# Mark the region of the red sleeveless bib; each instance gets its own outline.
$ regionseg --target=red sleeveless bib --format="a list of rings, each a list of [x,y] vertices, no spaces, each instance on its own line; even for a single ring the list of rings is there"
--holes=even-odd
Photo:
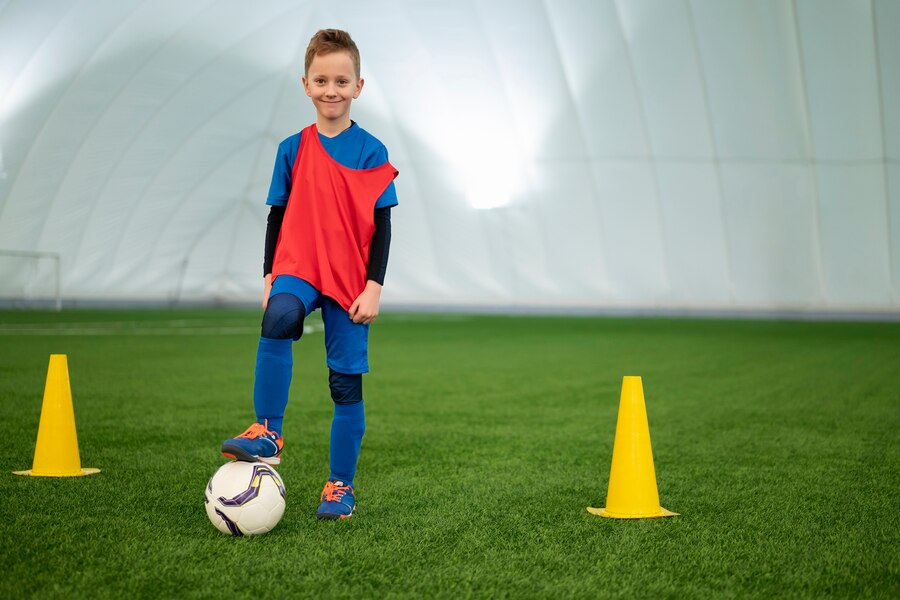
[[[388,162],[378,167],[367,169],[354,169],[343,166],[332,158],[322,145],[314,123],[303,130],[297,156],[292,171],[292,186],[276,248],[272,272],[273,279],[281,275],[292,275],[307,281],[323,294],[332,298],[347,311],[365,287],[371,240],[374,230],[374,207],[377,200],[399,172]]]

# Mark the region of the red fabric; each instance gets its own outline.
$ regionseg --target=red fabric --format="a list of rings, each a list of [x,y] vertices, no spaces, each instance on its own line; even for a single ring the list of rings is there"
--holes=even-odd
[[[281,275],[292,275],[307,281],[323,294],[332,298],[347,311],[365,287],[371,240],[374,230],[374,207],[377,200],[399,172],[388,162],[372,169],[353,169],[342,165],[333,159],[322,145],[314,123],[302,131],[299,150],[292,172],[292,185],[273,262],[273,279]]]

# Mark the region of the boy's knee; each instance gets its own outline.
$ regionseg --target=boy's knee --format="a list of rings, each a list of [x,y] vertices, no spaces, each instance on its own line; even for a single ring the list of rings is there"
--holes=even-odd
[[[362,391],[362,374],[345,374],[329,369],[329,384],[333,401],[337,404],[354,404],[363,400]]]
[[[306,315],[304,306],[300,299],[292,294],[284,293],[278,293],[269,299],[263,318],[261,335],[266,338],[273,339],[290,339],[299,340],[303,332],[303,323]]]

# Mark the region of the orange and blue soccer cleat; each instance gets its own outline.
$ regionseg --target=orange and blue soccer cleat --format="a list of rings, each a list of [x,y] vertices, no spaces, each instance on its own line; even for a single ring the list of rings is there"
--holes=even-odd
[[[244,432],[237,437],[225,440],[220,451],[224,456],[241,461],[252,462],[262,462],[272,465],[279,465],[283,448],[283,438],[278,432],[267,429],[268,420],[264,424],[254,423]]]
[[[317,510],[316,515],[318,519],[347,519],[352,517],[355,507],[355,498],[352,486],[339,480],[329,480],[325,485],[320,498],[321,502]]]

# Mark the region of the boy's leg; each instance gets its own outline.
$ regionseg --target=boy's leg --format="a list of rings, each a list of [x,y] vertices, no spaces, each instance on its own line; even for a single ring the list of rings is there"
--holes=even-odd
[[[258,423],[267,423],[267,428],[281,434],[284,412],[287,405],[292,373],[292,342],[301,339],[306,311],[301,300],[290,293],[279,293],[270,298],[263,319],[256,361],[254,388],[254,406]]]
[[[364,404],[362,397],[362,374],[345,374],[330,369],[329,383],[334,404],[334,414],[332,424],[330,442],[330,474],[320,498],[320,504],[316,512],[318,519],[346,519],[352,516],[356,506],[353,482],[362,439],[365,432]]]
[[[363,436],[365,432],[365,421],[361,374],[344,374],[330,369],[329,381],[331,396],[334,402],[334,410],[330,441],[330,471],[329,480],[336,480],[352,486]]]
[[[364,404],[362,390],[362,374],[368,371],[367,347],[368,326],[353,323],[346,312],[330,298],[325,298],[322,305],[328,367],[330,372],[329,381],[334,407],[330,444],[330,473],[328,482],[323,491],[317,517],[324,519],[349,518],[355,508],[353,485],[361,443],[365,430]]]
[[[314,294],[304,294],[305,289],[279,291],[277,285],[269,299],[263,319],[257,354],[254,388],[254,405],[258,421],[240,435],[223,442],[222,453],[227,457],[248,461],[260,461],[279,465],[283,442],[281,432],[284,413],[287,404],[292,372],[292,343],[302,336],[304,319],[307,313],[314,309],[319,298]]]

